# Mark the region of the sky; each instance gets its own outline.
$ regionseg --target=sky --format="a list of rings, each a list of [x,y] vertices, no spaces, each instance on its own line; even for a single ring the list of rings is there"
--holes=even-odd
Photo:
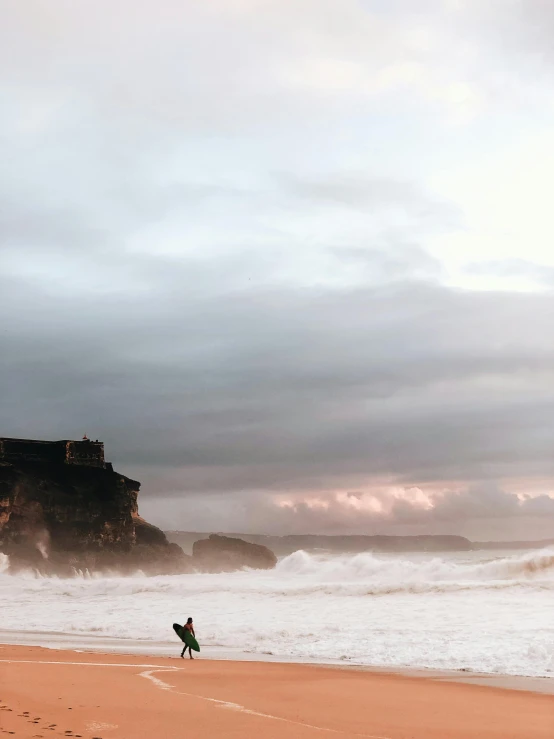
[[[141,481],[140,513],[165,529],[275,533],[452,533],[481,539],[554,538],[554,220],[551,215],[554,184],[554,5],[548,0],[217,0],[207,3],[161,0],[0,0],[0,435],[36,438],[100,438],[117,470]]]

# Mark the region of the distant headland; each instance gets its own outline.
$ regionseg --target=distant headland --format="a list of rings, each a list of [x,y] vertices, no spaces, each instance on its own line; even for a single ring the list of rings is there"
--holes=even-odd
[[[393,535],[333,535],[299,534],[278,536],[274,535],[231,533],[227,536],[237,537],[248,542],[262,544],[268,547],[279,556],[286,556],[300,549],[310,552],[321,552],[339,554],[355,554],[365,552],[384,553],[433,553],[464,552],[486,550],[509,550],[540,549],[554,546],[554,538],[540,541],[502,541],[476,542],[459,535],[415,535],[411,536]],[[206,535],[204,532],[165,531],[169,541],[179,544],[185,552],[191,551],[196,541],[203,539]]]

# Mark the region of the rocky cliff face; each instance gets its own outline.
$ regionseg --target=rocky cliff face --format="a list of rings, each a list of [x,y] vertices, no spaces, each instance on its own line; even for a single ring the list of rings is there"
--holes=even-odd
[[[110,469],[23,461],[12,463],[0,463],[0,551],[9,555],[12,568],[32,566],[46,572],[69,573],[75,569],[103,569],[116,568],[120,571],[142,569],[151,573],[187,572],[191,570],[190,558],[186,556],[178,545],[169,543],[162,531],[144,521],[138,514],[137,496],[141,484]]]
[[[204,539],[194,542],[192,560],[195,568],[204,572],[229,572],[247,567],[255,569],[272,569],[276,564],[277,560],[273,552],[263,545],[251,543],[235,538],[212,534],[208,539]]]

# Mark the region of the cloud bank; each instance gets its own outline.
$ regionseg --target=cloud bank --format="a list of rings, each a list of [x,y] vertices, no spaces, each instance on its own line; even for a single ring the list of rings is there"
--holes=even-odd
[[[75,5],[73,2],[4,2],[0,27],[0,312],[0,434],[14,436],[103,438],[116,468],[143,481],[142,506],[151,519],[172,528],[342,532],[443,531],[487,538],[546,536],[551,519],[554,413],[554,312],[550,166],[553,70],[549,31],[554,15],[543,2],[482,2],[443,0],[413,3],[219,0],[210,4],[160,2]]]

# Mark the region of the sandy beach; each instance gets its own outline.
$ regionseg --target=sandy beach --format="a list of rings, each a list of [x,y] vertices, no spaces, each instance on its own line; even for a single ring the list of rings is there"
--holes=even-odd
[[[311,739],[330,735],[374,739],[549,739],[554,735],[554,696],[543,694],[427,678],[312,665],[169,658],[75,652],[32,647],[4,645],[0,649],[0,733],[24,739],[62,736],[92,739],[243,737]]]

